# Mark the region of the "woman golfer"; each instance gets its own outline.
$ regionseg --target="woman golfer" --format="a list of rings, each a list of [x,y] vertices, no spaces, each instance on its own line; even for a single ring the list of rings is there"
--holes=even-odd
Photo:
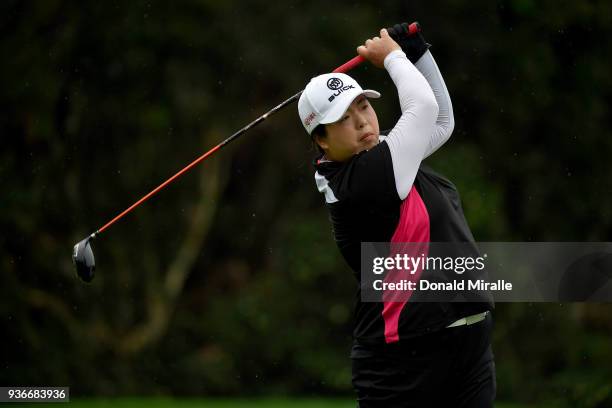
[[[420,163],[449,139],[454,126],[452,105],[442,76],[422,36],[396,37],[400,45],[382,28],[379,36],[368,40],[356,51],[375,66],[387,70],[397,89],[402,115],[387,136],[381,135],[376,114],[369,99],[381,97],[377,91],[365,90],[348,75],[335,73],[320,75],[311,80],[300,97],[298,109],[302,123],[321,153],[315,163],[315,181],[320,192],[324,195],[337,245],[356,276],[360,280],[360,242],[475,242],[462,211],[457,191],[453,184]],[[359,407],[492,407],[496,389],[494,361],[490,343],[492,320],[490,303],[426,302],[362,302],[359,289],[356,300],[352,352],[352,383],[357,395]],[[394,27],[394,37],[406,25]]]

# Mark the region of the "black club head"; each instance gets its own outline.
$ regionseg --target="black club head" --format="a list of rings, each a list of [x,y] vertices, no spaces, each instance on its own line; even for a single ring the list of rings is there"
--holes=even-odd
[[[77,274],[83,281],[90,282],[93,280],[95,273],[95,260],[90,241],[95,238],[95,234],[93,234],[74,245],[72,258],[76,268]]]

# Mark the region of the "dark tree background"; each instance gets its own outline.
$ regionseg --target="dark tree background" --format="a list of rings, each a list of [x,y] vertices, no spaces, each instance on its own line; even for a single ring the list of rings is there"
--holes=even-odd
[[[302,88],[311,77],[334,68],[355,54],[355,47],[383,27],[402,21],[420,20],[453,98],[457,126],[450,141],[427,161],[458,184],[469,223],[478,241],[610,241],[612,236],[611,129],[612,75],[612,3],[604,1],[460,1],[419,3],[296,1],[285,2],[188,0],[179,2],[147,1],[115,2],[9,1],[0,4],[0,140],[0,223],[1,385],[71,385],[73,395],[158,395],[350,394],[349,358],[352,298],[355,283],[335,247],[323,202],[315,188],[311,160],[314,154],[298,119],[296,106],[288,108],[186,176],[112,228],[94,243],[99,275],[90,286],[76,280],[70,257],[72,245],[213,145]],[[522,402],[547,402],[597,408],[612,405],[612,364],[610,304],[498,304],[494,337],[499,399]],[[364,84],[382,91],[384,98],[375,104],[383,127],[392,125],[398,113],[394,88],[384,71],[366,65],[351,73]]]

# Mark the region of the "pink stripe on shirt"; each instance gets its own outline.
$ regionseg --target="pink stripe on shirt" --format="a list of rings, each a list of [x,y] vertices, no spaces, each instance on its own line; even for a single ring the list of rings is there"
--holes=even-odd
[[[428,255],[428,245],[430,238],[430,224],[427,209],[420,195],[413,184],[408,195],[401,204],[399,221],[391,240],[391,248],[389,256],[393,258],[397,254],[419,257]],[[387,344],[399,341],[398,325],[401,312],[412,295],[412,291],[384,291],[383,296],[384,304],[382,314],[385,325],[385,340]],[[389,270],[383,282],[399,282],[403,280],[418,282],[423,270],[419,265],[414,272],[403,270]],[[419,243],[407,245],[402,243]]]

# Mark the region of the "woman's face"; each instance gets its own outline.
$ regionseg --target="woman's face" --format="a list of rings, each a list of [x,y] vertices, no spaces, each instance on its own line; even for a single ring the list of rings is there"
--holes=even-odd
[[[354,155],[364,150],[368,150],[375,146],[379,141],[379,126],[377,117],[374,110],[365,96],[361,95],[354,100],[346,112],[340,120],[331,124],[326,124],[326,137],[321,137],[317,136],[316,141],[325,152],[327,159],[335,161],[345,161],[349,159]]]

